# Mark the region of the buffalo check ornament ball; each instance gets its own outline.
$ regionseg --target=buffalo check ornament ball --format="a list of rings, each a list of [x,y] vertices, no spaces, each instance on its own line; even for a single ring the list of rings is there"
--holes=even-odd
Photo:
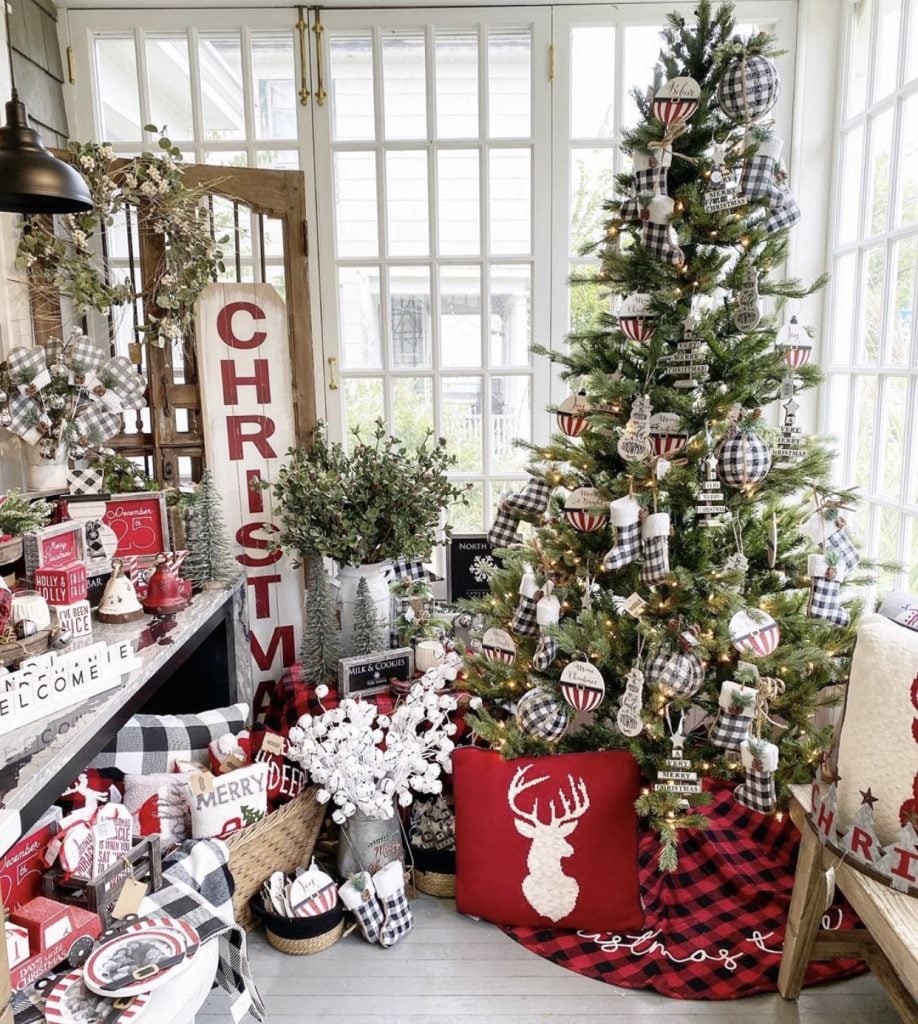
[[[561,738],[569,725],[570,715],[565,705],[551,693],[541,687],[535,686],[522,696],[517,703],[516,718],[520,730],[525,734],[539,737],[549,742],[553,742]]]

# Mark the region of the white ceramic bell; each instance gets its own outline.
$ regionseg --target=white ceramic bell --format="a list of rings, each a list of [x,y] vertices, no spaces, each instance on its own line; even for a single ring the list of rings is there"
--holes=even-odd
[[[13,593],[10,622],[14,628],[18,622],[25,620],[31,621],[35,626],[35,631],[41,631],[50,628],[51,622],[49,605],[45,599],[34,590],[22,590]]]
[[[112,575],[106,586],[97,613],[99,620],[104,623],[120,624],[135,621],[143,617],[145,613],[139,601],[132,582],[128,576],[122,573],[122,563],[119,558],[112,561]]]

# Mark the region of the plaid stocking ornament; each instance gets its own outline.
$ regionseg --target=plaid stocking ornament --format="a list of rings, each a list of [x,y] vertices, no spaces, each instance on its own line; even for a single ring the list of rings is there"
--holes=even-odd
[[[378,870],[374,876],[373,880],[385,917],[379,936],[379,944],[389,948],[410,931],[413,924],[413,917],[407,898],[405,888],[403,867],[400,861],[393,861]]]
[[[674,200],[667,196],[655,195],[641,214],[643,229],[642,241],[649,251],[660,259],[676,265],[682,264],[685,258],[676,238],[675,232],[670,224],[675,205]]]
[[[623,567],[634,561],[640,554],[641,525],[639,520],[640,506],[633,498],[627,496],[610,502],[609,525],[615,529],[615,545],[603,558],[603,570],[612,571]]]
[[[339,887],[339,895],[346,908],[354,914],[364,938],[371,943],[378,943],[385,918],[385,911],[379,900],[372,877],[366,872],[361,872],[352,876]]]
[[[811,581],[807,613],[810,617],[822,619],[838,626],[847,626],[850,622],[850,613],[841,605],[840,594],[840,580],[835,566],[829,564],[829,560],[823,555],[815,554],[808,557],[808,573]]]
[[[722,749],[739,749],[743,741],[747,738],[754,715],[757,690],[727,679],[721,686],[718,711],[709,733],[709,738],[712,744]]]
[[[641,540],[643,556],[643,565],[641,571],[641,581],[648,584],[658,582],[670,574],[669,552],[670,517],[668,513],[654,513],[647,516],[641,526]]]
[[[783,139],[774,136],[758,144],[751,132],[747,137],[747,149],[752,150],[752,154],[744,159],[741,180],[741,189],[744,196],[751,200],[768,199],[771,209],[775,209],[782,205],[785,199],[776,179],[779,158],[783,145]]]
[[[658,155],[636,149],[632,155],[634,167],[635,195],[624,200],[620,207],[620,214],[623,220],[633,221],[640,218],[641,207],[638,196],[643,195],[666,195],[668,169],[672,160],[672,150],[662,150]]]
[[[511,630],[519,636],[535,636],[538,632],[538,627],[536,615],[536,598],[538,594],[538,587],[535,576],[531,567],[527,566],[521,580],[519,591],[519,599],[515,613],[510,625]]]
[[[740,748],[742,761],[745,771],[745,781],[735,788],[734,795],[736,800],[756,811],[767,814],[773,812],[777,805],[774,781],[774,773],[778,765],[778,747],[772,743],[750,737],[743,741]]]
[[[795,199],[789,190],[786,190],[784,203],[767,218],[762,226],[765,233],[770,233],[790,227],[797,223],[801,217],[801,211]]]
[[[522,516],[538,516],[544,513],[547,508],[552,489],[545,479],[533,478],[522,492],[508,495],[501,501],[498,511],[488,535],[488,542],[495,547],[509,547],[519,543],[518,522]]]
[[[826,547],[827,553],[834,553],[836,557],[836,564],[843,569],[846,576],[859,565],[859,553],[849,537],[844,525],[843,519],[837,529],[826,537]]]
[[[553,638],[542,634],[540,638],[535,652],[532,661],[533,668],[538,671],[545,671],[553,662],[557,656],[559,651],[559,646],[557,641]]]

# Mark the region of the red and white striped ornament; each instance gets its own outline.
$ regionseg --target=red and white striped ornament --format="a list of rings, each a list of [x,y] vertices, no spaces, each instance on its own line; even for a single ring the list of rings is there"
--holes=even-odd
[[[563,670],[560,679],[561,692],[568,704],[576,711],[587,712],[594,710],[601,704],[605,696],[605,684],[600,670],[588,661],[572,661]]]
[[[777,349],[782,352],[785,362],[789,369],[795,371],[808,363],[812,352],[812,346],[805,332],[800,326],[796,315],[792,315],[789,322],[778,331],[775,343]]]
[[[61,977],[55,984],[47,998],[44,1008],[44,1018],[48,1024],[73,1024],[78,1021],[98,1019],[84,1014],[91,1013],[98,1004],[100,997],[89,991],[85,986],[82,966]],[[104,1020],[113,1024],[127,1024],[142,1017],[146,1006],[152,996],[152,992],[138,993],[129,1000],[122,1000],[123,1005],[120,1009],[116,1007],[114,998],[109,1000],[106,1007]]]
[[[651,415],[649,425],[651,442],[656,456],[668,458],[684,449],[688,442],[688,433],[684,430],[681,417],[676,414],[667,412],[659,412]]]
[[[619,327],[626,336],[633,341],[641,343],[651,339],[655,331],[655,323],[650,309],[651,297],[648,293],[631,293],[623,299],[618,311]]]
[[[482,638],[482,652],[489,661],[497,661],[509,664],[514,662],[516,654],[516,646],[514,640],[507,631],[493,626],[485,632]]]
[[[586,533],[593,532],[603,527],[606,523],[608,516],[608,504],[594,487],[581,487],[576,489],[569,494],[565,503],[564,514],[569,523],[578,531]]]
[[[733,645],[740,653],[755,657],[764,657],[774,652],[780,641],[780,630],[775,620],[767,613],[759,609],[747,608],[735,613],[729,624],[729,631]]]
[[[694,114],[698,107],[701,91],[699,83],[690,77],[676,77],[665,82],[655,93],[652,105],[652,115],[668,126],[682,124]]]
[[[568,397],[559,405],[556,417],[559,428],[566,436],[574,438],[578,437],[588,429],[589,423],[586,414],[590,410],[590,405],[583,390],[576,394]]]

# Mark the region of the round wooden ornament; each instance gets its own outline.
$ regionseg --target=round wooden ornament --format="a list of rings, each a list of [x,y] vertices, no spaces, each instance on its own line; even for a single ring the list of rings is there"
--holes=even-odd
[[[650,438],[654,452],[659,457],[669,457],[682,451],[687,446],[689,435],[683,428],[682,419],[676,414],[668,412],[657,412],[650,417]]]
[[[601,704],[605,696],[605,684],[600,670],[589,661],[572,661],[563,669],[560,680],[562,694],[567,702],[574,710],[584,712],[592,711]]]
[[[728,628],[733,645],[740,653],[755,657],[762,657],[772,654],[780,642],[780,630],[775,620],[768,613],[756,608],[745,608],[735,613],[731,619]]]
[[[514,640],[506,630],[496,627],[492,627],[485,632],[482,639],[482,652],[489,661],[498,661],[510,664],[514,661],[516,654],[516,646]]]
[[[556,417],[559,428],[567,437],[578,437],[588,429],[589,423],[586,414],[590,408],[585,392],[582,391],[563,400],[559,406]]]
[[[667,126],[681,124],[690,118],[697,109],[701,93],[700,84],[691,77],[681,76],[666,81],[655,93],[652,105],[652,114]]]
[[[603,528],[608,518],[608,504],[594,487],[580,487],[571,492],[566,499],[564,513],[567,520],[578,531],[587,533]]]
[[[623,299],[618,311],[619,325],[624,334],[630,339],[636,342],[646,342],[653,336],[655,329],[654,319],[650,309],[651,297],[648,293],[631,293]]]

